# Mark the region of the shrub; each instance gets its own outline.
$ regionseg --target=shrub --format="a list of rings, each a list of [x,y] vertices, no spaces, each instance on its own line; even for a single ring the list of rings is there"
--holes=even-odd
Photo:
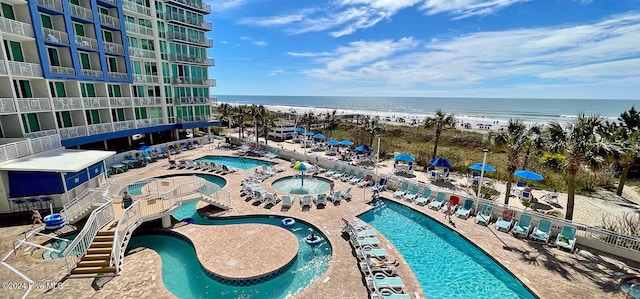
[[[601,227],[608,230],[617,232],[622,234],[636,236],[640,234],[640,214],[636,213],[632,213],[625,212],[621,216],[617,216],[609,214],[602,215],[602,223]]]
[[[555,171],[560,171],[566,167],[567,163],[567,159],[564,155],[551,153],[547,153],[542,156],[539,160],[539,164],[540,164]]]

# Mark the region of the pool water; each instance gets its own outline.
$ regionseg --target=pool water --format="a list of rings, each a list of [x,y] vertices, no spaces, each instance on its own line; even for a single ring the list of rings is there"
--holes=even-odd
[[[277,180],[272,183],[272,187],[278,191],[283,193],[296,194],[312,194],[327,193],[330,189],[330,185],[332,181],[324,178],[308,176],[304,176],[304,184],[299,176],[295,177],[289,176],[291,177],[285,177]]]
[[[202,178],[209,182],[218,185],[221,189],[226,185],[226,181],[224,178],[211,174],[196,173],[192,174],[175,174],[159,176],[154,178],[148,179],[144,181],[138,182],[128,185],[128,191],[131,196],[137,196],[142,195],[142,188],[146,185],[145,181],[149,182],[158,179],[173,177],[181,176],[182,177],[187,177],[193,175],[198,176],[196,177]],[[123,196],[124,189],[120,191],[120,195]]]
[[[445,226],[428,217],[400,204],[385,200],[380,202],[379,206],[358,217],[371,225],[393,243],[407,262],[416,276],[427,298],[536,298],[518,280],[483,252],[471,243]]]
[[[277,163],[272,162],[240,157],[216,156],[210,155],[212,156],[205,156],[196,160],[198,161],[213,162],[217,164],[223,164],[227,166],[240,169],[245,170],[257,167],[266,166],[271,166]]]
[[[313,248],[305,244],[303,239],[311,232],[324,237],[321,233],[314,228],[297,220],[295,226],[286,228],[293,233],[300,242],[298,254],[292,266],[283,274],[266,282],[250,286],[231,286],[220,283],[209,278],[201,268],[194,249],[190,244],[175,237],[160,235],[153,235],[134,237],[129,244],[129,248],[142,247],[151,248],[159,254],[162,260],[162,277],[165,287],[178,298],[250,298],[254,299],[263,298],[285,298],[299,293],[321,277],[327,270],[330,264],[332,251],[330,245],[326,242]],[[172,214],[176,219],[193,218],[196,224],[205,225],[225,225],[253,223],[269,224],[279,226],[282,218],[265,216],[210,220],[202,217],[195,211],[197,202],[186,203]]]
[[[55,259],[63,257],[62,254],[69,244],[74,240],[78,233],[74,233],[66,236],[62,236],[59,238],[69,240],[66,241],[55,239],[50,243],[52,248],[61,251],[57,252],[49,250],[45,250],[42,255],[42,259]],[[80,252],[74,253],[79,254]],[[74,250],[73,249],[72,255]]]

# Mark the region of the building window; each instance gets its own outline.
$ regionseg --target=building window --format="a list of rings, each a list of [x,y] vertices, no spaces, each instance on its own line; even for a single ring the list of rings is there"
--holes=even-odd
[[[136,119],[146,119],[148,118],[147,115],[146,107],[136,107],[135,110],[135,115]]]
[[[82,69],[91,69],[91,65],[89,55],[88,53],[79,52],[79,54],[81,62]]]
[[[47,47],[48,56],[50,61],[50,65],[53,66],[60,66],[59,56],[58,51],[56,48]]]
[[[118,70],[116,58],[112,57],[107,57],[108,66],[109,70],[109,72],[118,72]]]
[[[40,131],[37,114],[35,113],[29,113],[25,114],[22,114],[22,119],[25,130],[27,133]]]
[[[118,108],[116,109],[112,109],[112,116],[115,122],[116,121],[125,121],[126,119],[125,120],[124,108]]]
[[[86,113],[87,120],[88,124],[99,124],[100,122],[100,117],[99,110],[87,110]]]
[[[81,83],[81,88],[82,96],[85,97],[95,97],[95,89],[94,84],[90,83]]]
[[[53,29],[51,17],[49,15],[41,14],[40,13],[42,24],[42,25],[44,28]]]
[[[83,24],[77,23],[73,23],[74,27],[75,34],[79,36],[85,36],[85,29]]]
[[[30,82],[27,80],[14,80],[14,87],[18,98],[29,98],[33,97],[30,85]]]
[[[8,56],[9,60],[14,61],[20,62],[24,62],[24,59],[21,48],[21,44],[18,42],[5,40],[4,43],[5,49]]]
[[[60,112],[56,112],[56,116],[59,129],[60,128],[64,128],[71,127],[73,126],[71,118],[71,115],[69,111],[58,111]]]
[[[66,91],[65,86],[63,82],[50,82],[50,90],[52,94],[53,97],[66,97]]]
[[[3,4],[2,2],[1,7],[2,16],[8,19],[16,20],[15,19],[14,11],[12,6],[4,3]]]
[[[103,35],[105,43],[106,42],[113,42],[113,35],[111,31],[103,30]]]

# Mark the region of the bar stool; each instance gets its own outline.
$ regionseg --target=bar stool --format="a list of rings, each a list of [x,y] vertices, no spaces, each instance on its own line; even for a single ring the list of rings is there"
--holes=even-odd
[[[27,211],[28,210],[27,201],[23,199],[12,199],[12,211],[16,212],[16,207],[18,212],[25,211]]]
[[[38,210],[42,209],[42,207],[41,202],[39,198],[30,198],[26,200],[31,204],[31,208],[34,209],[38,209]]]

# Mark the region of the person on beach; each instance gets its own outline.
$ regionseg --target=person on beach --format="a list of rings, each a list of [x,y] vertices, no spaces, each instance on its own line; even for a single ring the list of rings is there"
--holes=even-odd
[[[32,217],[32,225],[31,229],[33,230],[34,226],[37,224],[43,225],[42,218],[42,217],[38,210],[37,209],[33,209],[31,219]]]

